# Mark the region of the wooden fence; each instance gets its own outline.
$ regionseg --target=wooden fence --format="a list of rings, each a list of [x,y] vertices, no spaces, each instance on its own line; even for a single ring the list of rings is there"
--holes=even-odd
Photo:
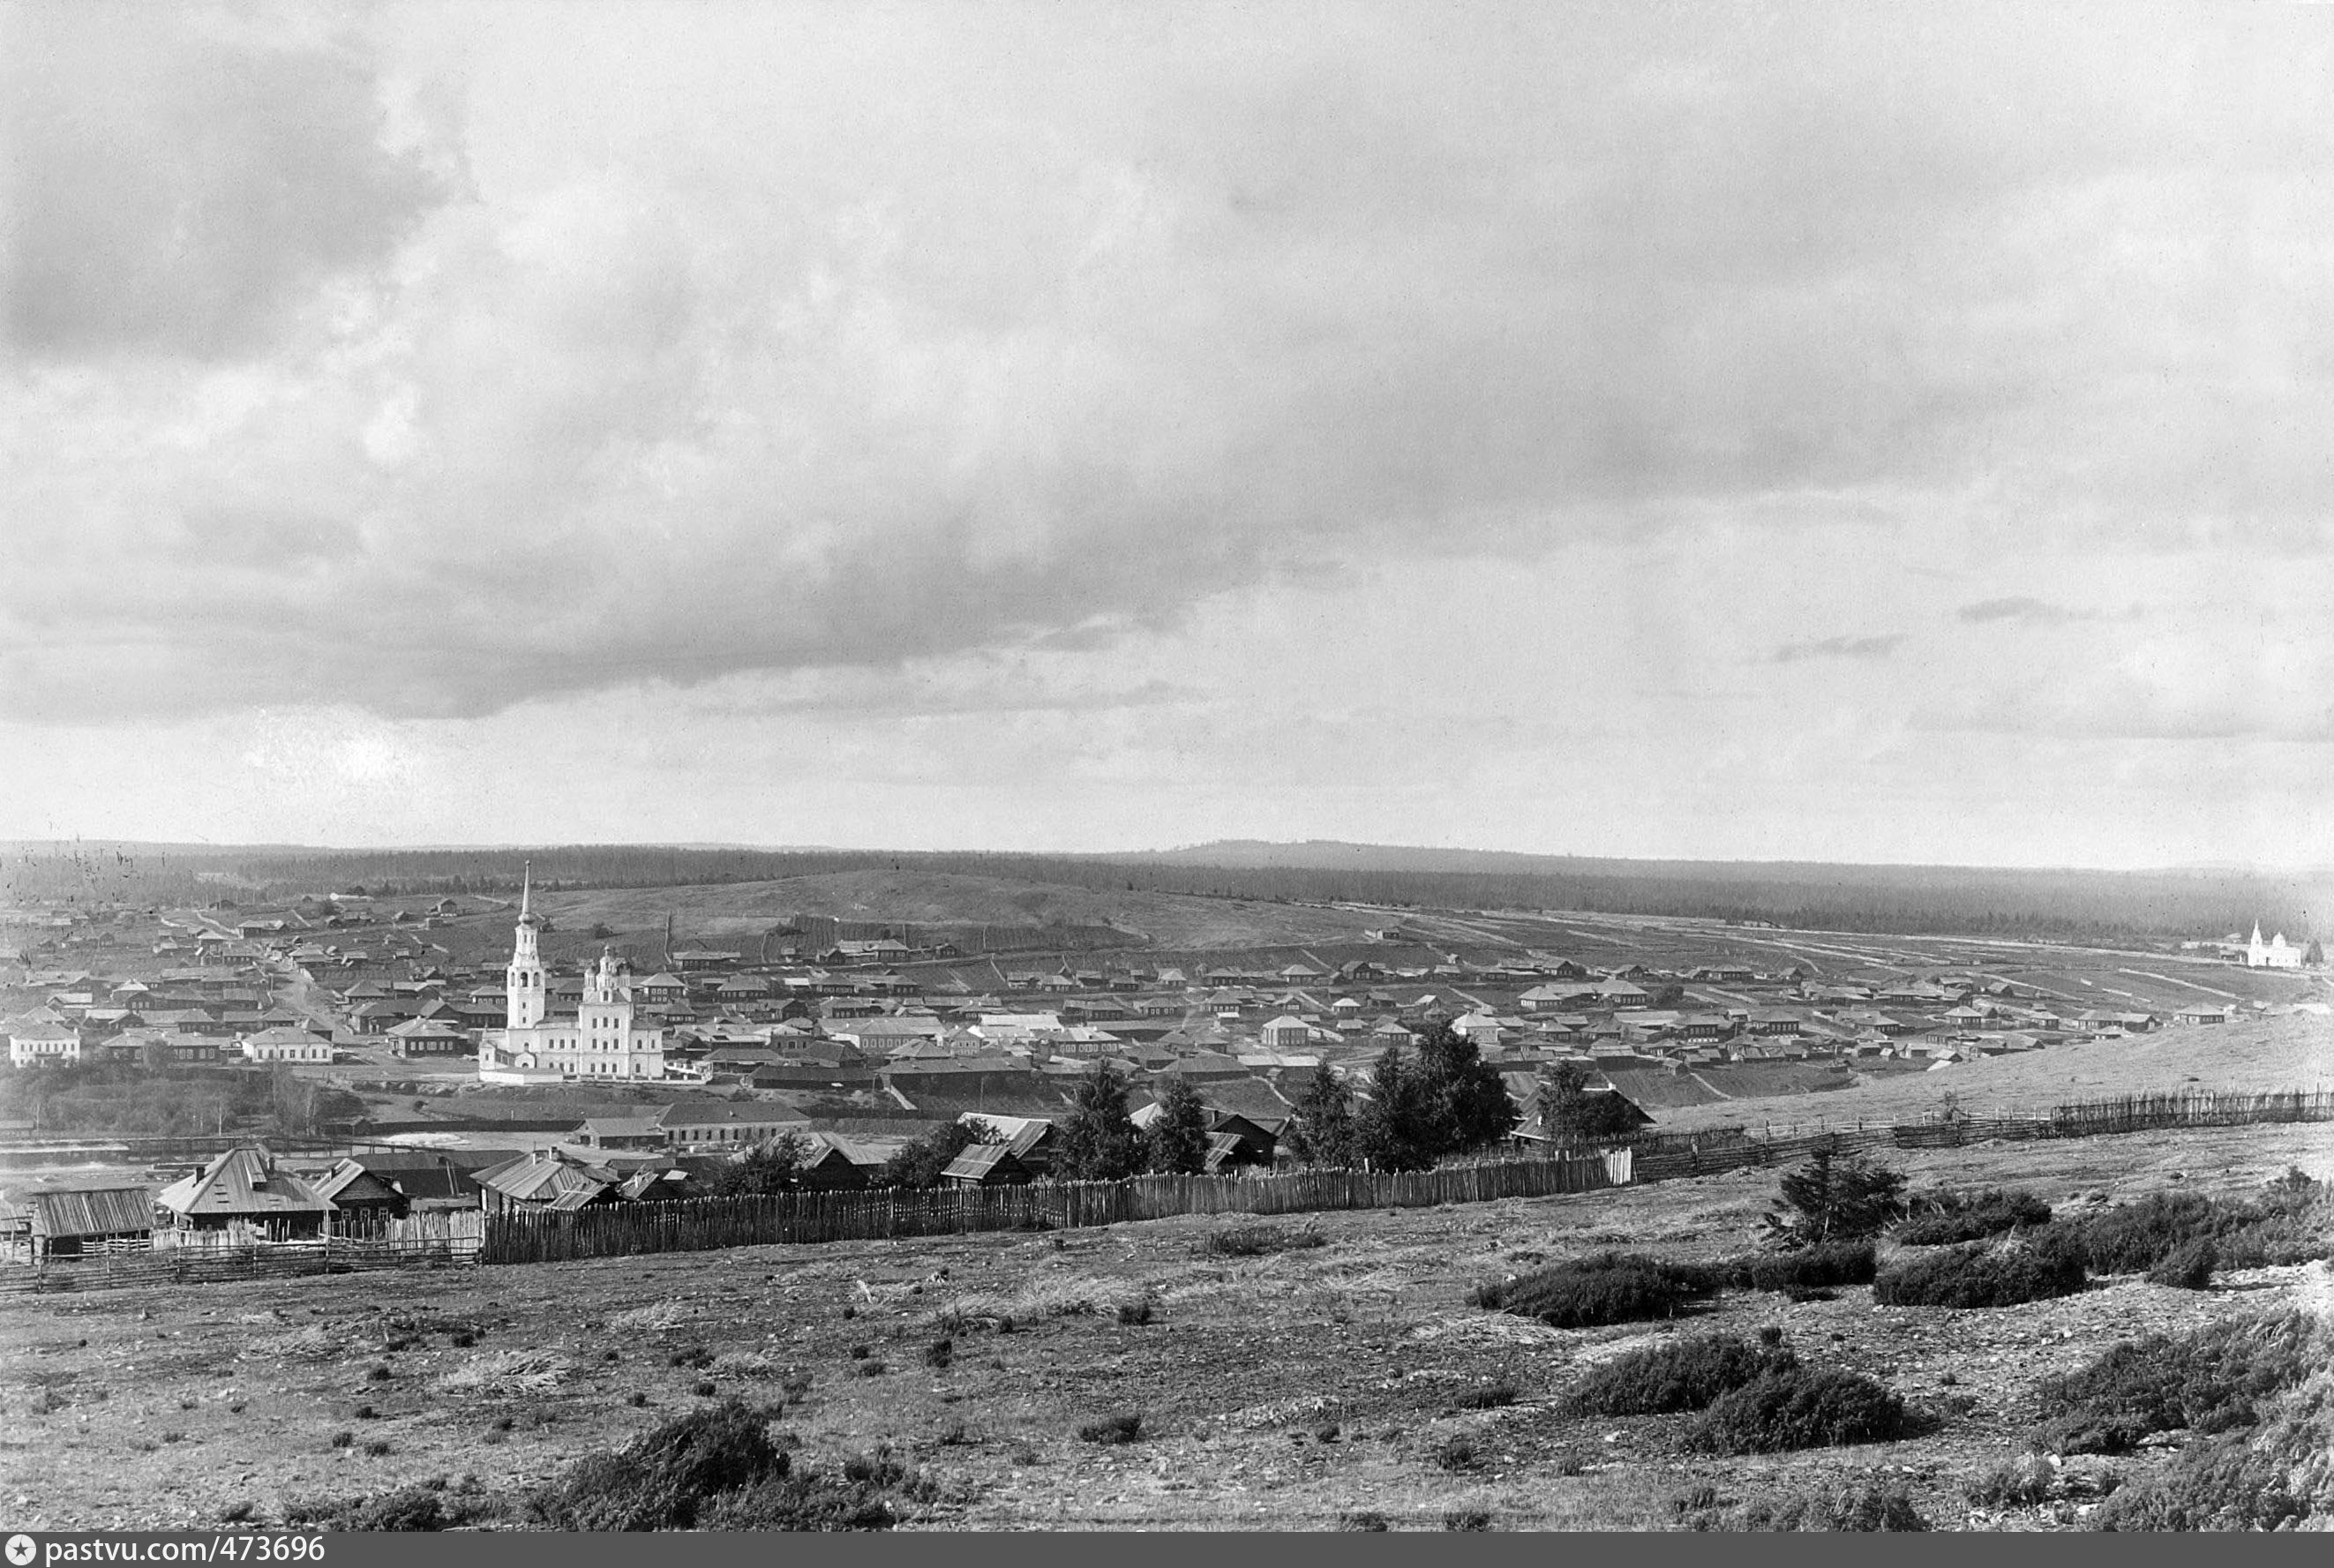
[[[1256,1177],[1148,1176],[1114,1182],[1051,1182],[999,1188],[810,1192],[619,1206],[566,1213],[504,1212],[488,1219],[482,1257],[488,1263],[533,1263],[781,1243],[815,1243],[1004,1230],[1083,1228],[1193,1214],[1273,1215],[1343,1209],[1418,1207],[1557,1195],[1629,1184],[1634,1175],[1635,1153],[1626,1149],[1579,1157],[1480,1162],[1419,1172],[1314,1171]]]
[[[1533,1198],[1795,1163],[1825,1148],[1845,1154],[1967,1145],[1996,1140],[2081,1138],[2157,1130],[2334,1121],[2334,1093],[2322,1091],[2247,1095],[2202,1093],[2136,1097],[2062,1106],[2039,1116],[1973,1117],[1752,1137],[1738,1127],[1692,1133],[1641,1133],[1626,1146],[1535,1159],[1475,1160],[1423,1172],[1318,1171],[1230,1177],[1142,1177],[1121,1182],[1048,1183],[988,1188],[818,1192],[617,1206],[563,1214],[447,1212],[417,1216],[359,1236],[288,1242],[163,1233],[150,1249],[0,1269],[0,1293],[234,1279],[377,1268],[547,1262],[755,1245],[861,1240],[999,1230],[1081,1228],[1199,1213],[1270,1215]]]
[[[2248,1094],[2199,1093],[2143,1096],[2065,1105],[2037,1115],[1992,1117],[1954,1115],[1920,1122],[1808,1131],[1796,1128],[1779,1137],[1751,1138],[1732,1128],[1703,1135],[1675,1133],[1640,1136],[1634,1143],[1640,1156],[1636,1179],[1643,1182],[1794,1163],[1827,1147],[1838,1154],[1869,1153],[1885,1149],[1943,1149],[1985,1143],[2108,1136],[2153,1130],[2334,1121],[2334,1092],[2320,1091]]]
[[[276,1242],[246,1228],[214,1231],[160,1230],[143,1243],[115,1240],[93,1255],[44,1260],[24,1267],[0,1269],[0,1294],[111,1288],[182,1283],[189,1284],[389,1269],[472,1266],[481,1260],[487,1217],[474,1209],[425,1212],[368,1227],[367,1233]]]

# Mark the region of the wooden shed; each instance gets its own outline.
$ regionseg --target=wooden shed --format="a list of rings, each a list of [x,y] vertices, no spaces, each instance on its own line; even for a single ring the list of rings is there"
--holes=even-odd
[[[112,1188],[31,1191],[23,1195],[32,1258],[80,1256],[84,1251],[103,1249],[107,1244],[149,1244],[156,1224],[153,1191],[143,1186]]]
[[[988,1187],[1025,1184],[1033,1179],[1031,1171],[1003,1143],[969,1145],[941,1173],[942,1184],[953,1187]]]

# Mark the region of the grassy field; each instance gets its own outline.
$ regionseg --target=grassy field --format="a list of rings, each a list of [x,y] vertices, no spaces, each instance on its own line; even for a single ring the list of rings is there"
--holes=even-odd
[[[622,933],[661,932],[668,913],[687,938],[757,937],[785,917],[800,914],[927,926],[958,923],[1040,928],[1051,925],[1115,926],[1155,946],[1217,948],[1356,939],[1377,918],[1344,909],[1124,890],[1100,891],[1072,886],[939,872],[865,871],[750,882],[650,889],[620,889],[546,895],[541,905],[565,929],[603,922]]]
[[[1852,1088],[1789,1098],[1684,1104],[1659,1112],[1663,1131],[1729,1124],[1814,1125],[1913,1120],[1943,1108],[1948,1093],[1970,1114],[2043,1111],[2057,1104],[2144,1092],[2215,1091],[2247,1092],[2316,1089],[2334,1084],[2334,1021],[2303,1014],[2218,1026],[2172,1027],[2149,1034],[1990,1057],[1945,1068],[1866,1078]]]
[[[1775,1326],[1804,1359],[1872,1375],[1931,1413],[1936,1429],[1902,1442],[1719,1461],[1683,1452],[1677,1417],[1574,1418],[1558,1401],[1582,1370],[1686,1325],[1559,1331],[1470,1304],[1473,1284],[1616,1245],[1698,1261],[1746,1250],[1776,1175],[1746,1171],[1614,1192],[1439,1209],[1327,1215],[1288,1222],[1319,1243],[1226,1256],[1208,1246],[1228,1222],[1192,1218],[1104,1230],[670,1255],[557,1265],[0,1300],[1,1474],[23,1529],[209,1526],[231,1515],[274,1521],[301,1498],[371,1495],[434,1477],[505,1497],[723,1393],[786,1400],[800,1462],[831,1466],[889,1443],[926,1481],[902,1521],[907,1528],[1327,1528],[1366,1510],[1405,1530],[1480,1511],[1494,1528],[1676,1528],[1698,1509],[1885,1475],[1938,1527],[2054,1528],[2073,1505],[1974,1508],[1963,1487],[2021,1450],[2037,1382],[2124,1337],[2291,1303],[2334,1303],[2324,1265],[2248,1271],[2203,1293],[2118,1278],[2062,1300],[1975,1312],[1874,1307],[1866,1286],[1819,1302],[1729,1291],[1690,1326],[1742,1332]],[[2165,1189],[2245,1192],[2292,1164],[2334,1177],[2330,1130],[2306,1126],[1910,1153],[1897,1161],[1916,1185],[2021,1183],[2053,1201]],[[1137,1441],[1085,1441],[1081,1428],[1139,1411]],[[2145,1454],[2114,1463],[2128,1474],[2160,1460]]]

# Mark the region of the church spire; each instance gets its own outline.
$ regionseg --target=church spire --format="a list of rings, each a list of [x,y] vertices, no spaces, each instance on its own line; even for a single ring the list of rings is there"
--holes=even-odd
[[[531,859],[523,862],[523,882],[521,920],[525,920],[528,917],[530,910],[531,881]]]

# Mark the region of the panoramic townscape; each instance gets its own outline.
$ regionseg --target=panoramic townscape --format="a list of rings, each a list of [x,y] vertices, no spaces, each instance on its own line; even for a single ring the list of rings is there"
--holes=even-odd
[[[993,919],[1014,898],[1077,901],[1076,887],[910,868],[666,887],[538,888],[531,854],[495,853],[462,875],[384,854],[372,883],[309,888],[279,853],[19,846],[15,881],[53,895],[8,908],[0,1285],[17,1411],[78,1435],[20,1475],[52,1528],[230,1521],[370,1528],[1278,1525],[1308,1528],[2032,1527],[2203,1522],[2193,1499],[2100,1515],[2125,1482],[2178,1469],[2183,1448],[2116,1438],[2025,1444],[2046,1379],[2167,1321],[2204,1334],[2327,1292],[2334,985],[2317,941],[2271,928],[2115,943],[1801,928],[1761,919],[1148,894],[1094,925]],[[617,1447],[664,1421],[753,1424],[772,1417],[827,1460],[776,1491],[704,1498],[687,1518],[587,1499],[562,1467],[579,1444]],[[1679,1417],[1700,1395],[1581,1394],[1615,1373],[1750,1383],[1789,1348],[1857,1369],[1877,1406],[1739,1472]],[[1813,1162],[1890,1175],[1883,1243],[1795,1236],[1781,1195]],[[2066,1255],[2072,1275],[1920,1295],[1911,1261]],[[1648,1299],[1566,1296],[1563,1274],[1624,1261]],[[121,897],[183,886],[188,866],[213,895],[192,905]]]

